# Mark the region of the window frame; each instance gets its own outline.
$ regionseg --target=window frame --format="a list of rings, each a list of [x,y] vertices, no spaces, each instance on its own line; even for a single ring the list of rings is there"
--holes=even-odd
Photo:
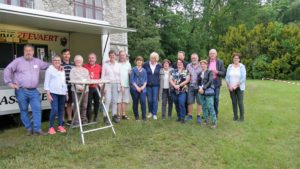
[[[28,8],[30,7],[26,6],[26,0],[18,0],[20,5],[13,5],[16,6]],[[12,5],[12,0],[4,0],[7,1],[3,3],[5,4],[10,5]],[[34,0],[30,0],[32,4],[31,8],[34,8]]]
[[[89,4],[88,5],[87,0],[80,0],[82,1],[77,0],[73,0],[74,6],[73,11],[75,16],[83,17],[85,18],[99,20],[103,20],[103,10],[104,12],[103,4],[103,0],[100,0],[100,5],[102,6],[96,6],[96,2],[95,1],[97,0],[92,0],[93,4]],[[87,17],[87,9],[91,9],[92,11],[92,18]],[[82,8],[82,16],[78,15],[76,11],[78,7]],[[97,19],[96,16],[97,16],[96,13],[98,11],[100,11],[102,14],[101,18]]]

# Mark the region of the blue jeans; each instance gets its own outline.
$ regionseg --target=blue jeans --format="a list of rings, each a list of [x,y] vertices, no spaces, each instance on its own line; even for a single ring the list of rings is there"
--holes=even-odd
[[[197,96],[201,101],[202,105],[202,109],[206,123],[207,121],[208,123],[209,115],[212,117],[210,117],[213,124],[217,124],[217,120],[214,107],[214,96],[205,96],[198,93]]]
[[[183,120],[184,118],[185,120],[186,110],[186,92],[181,92],[178,94],[177,95],[174,91],[173,93],[172,91],[173,101],[175,105],[178,118],[179,119]]]
[[[38,90],[36,89],[30,90],[22,88],[18,88],[20,89],[15,90],[15,94],[18,101],[19,108],[20,110],[21,119],[23,123],[23,124],[27,130],[32,130],[32,126],[31,121],[28,110],[28,106],[30,105],[32,113],[33,119],[33,131],[36,132],[40,132],[41,130],[41,103],[40,94]]]
[[[142,115],[142,119],[146,119],[146,93],[147,92],[143,91],[140,93],[135,90],[132,89],[130,90],[133,102],[132,107],[133,105],[133,110],[135,118],[135,119],[139,119],[138,107],[139,101],[141,105]]]
[[[52,99],[53,99],[51,103],[51,111],[49,119],[50,119],[50,128],[53,127],[54,127],[54,122],[56,115],[58,118],[58,126],[62,126],[63,124],[64,107],[65,103],[66,97],[65,95],[60,95],[52,93],[51,92]]]
[[[220,88],[220,86],[216,87],[217,81],[215,80],[213,80],[214,86],[215,95],[214,96],[214,107],[216,115],[217,118],[218,116],[219,108],[218,110],[219,102]]]
[[[148,112],[154,114],[152,115],[157,115],[158,107],[158,98],[159,86],[147,86],[147,92],[148,108]]]

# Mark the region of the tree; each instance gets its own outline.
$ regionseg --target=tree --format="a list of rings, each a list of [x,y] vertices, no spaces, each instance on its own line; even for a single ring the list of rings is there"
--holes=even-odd
[[[163,55],[164,53],[161,47],[159,31],[158,27],[156,25],[155,21],[150,17],[149,1],[145,0],[133,1],[135,0],[127,0],[128,26],[137,29],[137,32],[129,34],[128,39],[130,59],[132,62],[136,57],[137,56],[143,56],[146,61],[151,52],[155,51]]]

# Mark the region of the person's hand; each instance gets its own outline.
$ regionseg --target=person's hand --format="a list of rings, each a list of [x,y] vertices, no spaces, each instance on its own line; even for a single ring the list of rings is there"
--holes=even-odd
[[[51,103],[53,100],[52,96],[50,95],[52,94],[47,94],[47,100]]]
[[[13,83],[9,83],[9,86],[13,89],[19,89],[19,86],[18,85]]]
[[[143,90],[139,87],[138,86],[137,90],[140,94],[142,91]]]
[[[173,87],[177,90],[181,89],[180,88],[180,85],[176,85]]]
[[[217,74],[218,74],[218,71],[217,70],[213,70],[214,73]]]
[[[236,90],[238,87],[238,85],[236,85],[232,87],[232,90]]]
[[[124,87],[120,86],[118,86],[118,92],[119,92],[123,93]]]
[[[198,93],[203,94],[204,92],[204,90],[202,88],[198,90]]]

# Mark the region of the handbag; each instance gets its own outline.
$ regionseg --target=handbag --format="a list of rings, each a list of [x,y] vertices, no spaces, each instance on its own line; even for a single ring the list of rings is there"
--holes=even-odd
[[[204,95],[207,96],[214,96],[215,94],[215,92],[213,88],[211,87],[207,88],[204,92]]]

